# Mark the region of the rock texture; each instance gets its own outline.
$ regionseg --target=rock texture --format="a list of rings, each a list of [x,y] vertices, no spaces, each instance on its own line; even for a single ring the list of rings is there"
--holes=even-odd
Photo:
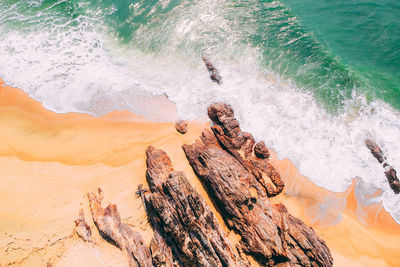
[[[228,152],[239,161],[242,166],[255,177],[258,182],[264,187],[269,197],[272,197],[279,194],[284,189],[284,183],[276,170],[269,162],[269,152],[263,141],[256,144],[253,136],[249,133],[241,131],[239,123],[235,117],[232,107],[224,103],[212,104],[208,109],[208,115],[215,125],[211,127],[214,134],[222,148]],[[272,184],[268,182],[270,180]]]
[[[201,196],[189,183],[183,172],[174,171],[170,160],[166,153],[161,150],[150,147],[146,150],[147,158],[147,171],[146,175],[150,188],[150,192],[145,193],[146,204],[151,222],[155,229],[155,232],[159,232],[166,240],[168,245],[172,248],[174,255],[183,266],[247,266],[242,261],[235,250],[227,240],[225,234],[220,227],[214,215]]]
[[[381,163],[385,170],[385,175],[391,188],[394,192],[395,194],[399,194],[400,192],[400,182],[395,169],[387,163],[387,159],[381,149],[375,141],[371,139],[367,139],[366,138],[365,143],[367,147],[371,152],[373,156],[377,159],[379,163]]]
[[[223,83],[222,82],[222,79],[218,71],[210,61],[205,57],[202,58],[202,59],[205,64],[206,67],[209,72],[211,80],[219,84]]]
[[[181,120],[179,121],[175,124],[176,131],[177,130],[179,133],[184,134],[187,132],[188,128],[188,126],[186,122]]]
[[[80,209],[79,213],[79,217],[75,221],[76,228],[75,229],[77,233],[84,241],[90,242],[94,241],[92,239],[92,232],[90,227],[87,223],[85,219],[83,209]]]
[[[112,204],[108,205],[106,208],[102,208],[102,203],[103,197],[101,189],[99,187],[98,194],[90,193],[88,195],[92,216],[96,226],[103,237],[110,242],[115,244],[122,250],[126,251],[130,260],[130,266],[148,267],[153,266],[149,248],[144,244],[144,240],[139,233],[132,231],[129,225],[122,223],[116,205]]]
[[[180,266],[176,259],[173,256],[171,248],[167,245],[166,240],[162,237],[158,231],[159,230],[155,230],[154,233],[154,237],[151,241],[150,246],[150,250],[152,255],[154,267],[165,267]]]
[[[209,107],[208,112],[210,118],[216,125],[212,126],[213,133],[205,129],[200,139],[191,145],[184,145],[183,148],[190,164],[207,189],[211,197],[215,202],[228,226],[241,235],[240,245],[244,252],[251,255],[261,264],[271,266],[280,264],[294,266],[332,266],[333,259],[328,248],[323,240],[319,238],[313,230],[304,224],[301,220],[290,215],[283,205],[274,205],[269,202],[268,197],[278,194],[283,188],[283,184],[277,171],[269,164],[265,146],[261,142],[257,153],[261,158],[253,155],[254,139],[251,134],[242,132],[230,106],[222,103],[218,103]],[[265,182],[264,177],[269,177],[275,187]]]

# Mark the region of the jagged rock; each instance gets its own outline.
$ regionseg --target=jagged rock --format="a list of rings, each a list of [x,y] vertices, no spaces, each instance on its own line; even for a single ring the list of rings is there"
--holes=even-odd
[[[382,164],[385,170],[385,175],[388,181],[389,185],[396,195],[400,193],[400,181],[398,177],[397,178],[397,173],[395,169],[387,162],[387,158],[386,157],[383,153],[381,149],[375,141],[371,139],[367,139],[366,138],[365,143],[367,147],[371,152],[374,157],[378,160],[378,162]]]
[[[212,127],[214,135],[208,130],[203,131],[202,136],[193,145],[184,145],[183,149],[192,167],[207,189],[211,197],[215,202],[228,226],[241,236],[240,245],[244,252],[251,255],[261,264],[270,266],[282,264],[305,266],[332,266],[333,259],[328,248],[323,240],[319,238],[313,230],[304,224],[301,220],[290,215],[284,206],[271,204],[268,199],[270,184],[261,183],[260,173],[272,176],[278,172],[274,169],[268,173],[269,163],[267,159],[260,159],[250,153],[254,143],[254,138],[248,133],[242,133],[238,123],[234,117],[233,109],[228,105],[220,103],[209,107],[208,114],[216,125]],[[280,180],[279,173],[278,176],[270,179]],[[242,154],[248,155],[243,159]]]
[[[210,61],[205,57],[202,58],[202,59],[205,64],[206,67],[209,72],[211,80],[219,84],[223,83],[222,82],[222,79],[218,71]]]
[[[396,195],[400,193],[400,182],[398,176],[397,178],[397,173],[395,169],[392,168],[394,167],[389,166],[385,172],[385,174],[387,178],[388,182],[390,186]]]
[[[211,127],[212,130],[220,145],[240,162],[257,180],[265,189],[269,197],[277,196],[284,188],[284,183],[276,169],[269,163],[269,154],[268,150],[263,142],[259,142],[254,146],[255,142],[254,137],[249,133],[241,131],[239,123],[234,116],[234,112],[231,106],[224,103],[218,103],[211,105],[208,109],[208,115],[215,125]],[[273,183],[271,184],[265,180],[269,180]],[[253,147],[258,150],[253,152]]]
[[[254,152],[256,156],[257,157],[262,159],[267,158],[269,158],[270,155],[268,150],[264,142],[262,141],[257,143],[256,143],[254,148]]]
[[[147,171],[146,175],[151,192],[145,192],[146,204],[151,222],[157,232],[161,233],[171,248],[175,256],[183,266],[246,266],[227,240],[225,234],[220,227],[214,215],[201,196],[189,183],[183,172],[174,171],[170,160],[166,153],[153,147],[149,147],[146,152],[147,158]]]
[[[90,227],[87,223],[85,219],[83,209],[80,209],[79,214],[79,218],[75,220],[76,229],[75,227],[75,229],[77,233],[83,240],[88,242],[92,242],[92,232]]]
[[[379,163],[383,163],[386,159],[386,158],[383,153],[379,146],[378,146],[376,142],[371,139],[367,139],[366,138],[365,143],[367,147],[371,152],[373,156],[377,159]]]
[[[88,196],[93,219],[100,233],[105,239],[118,246],[122,250],[126,251],[130,260],[130,266],[148,267],[153,266],[150,251],[144,243],[142,236],[138,233],[133,231],[130,226],[122,222],[119,214],[117,210],[117,206],[113,204],[108,205],[106,208],[102,208],[102,203],[103,198],[102,191],[99,187],[97,195],[93,193],[89,193]]]
[[[179,133],[184,134],[187,132],[188,128],[188,126],[186,122],[181,120],[179,121],[175,124],[176,131],[177,130]]]
[[[159,234],[157,230],[155,231],[154,232],[154,236],[150,244],[150,250],[152,255],[154,267],[172,267],[179,266],[178,262],[174,259],[171,248],[167,245],[165,239]]]

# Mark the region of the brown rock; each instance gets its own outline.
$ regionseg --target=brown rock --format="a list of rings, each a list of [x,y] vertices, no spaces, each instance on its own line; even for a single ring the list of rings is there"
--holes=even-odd
[[[142,267],[153,266],[150,252],[143,239],[139,233],[133,231],[129,225],[122,223],[116,205],[110,204],[106,208],[102,208],[102,191],[99,187],[98,194],[90,193],[88,194],[93,220],[100,233],[105,239],[118,246],[122,250],[126,251],[130,260],[130,266],[138,266]]]
[[[388,182],[390,186],[396,195],[400,193],[400,182],[398,176],[397,178],[397,173],[395,169],[392,168],[394,167],[389,166],[387,170],[386,169],[385,174],[387,178]]]
[[[222,82],[222,79],[218,71],[214,66],[207,58],[203,57],[203,62],[204,62],[206,67],[209,72],[211,80],[219,84],[223,83]]]
[[[189,183],[183,172],[174,171],[170,160],[166,153],[160,150],[149,147],[146,152],[147,158],[147,172],[146,174],[151,192],[145,192],[146,204],[151,222],[154,227],[156,232],[158,232],[166,239],[167,243],[172,249],[174,254],[183,266],[245,266],[234,249],[227,240],[214,215],[201,196]]]
[[[76,228],[75,229],[77,233],[84,241],[90,242],[94,241],[92,239],[92,234],[90,226],[89,226],[85,220],[83,209],[80,209],[79,214],[79,218],[75,220],[75,221]]]
[[[373,156],[377,159],[379,163],[383,163],[386,159],[386,157],[384,156],[382,151],[375,141],[371,139],[367,139],[366,138],[365,143],[368,149],[370,149],[371,152]]]
[[[188,126],[186,122],[181,120],[179,121],[175,124],[176,131],[177,130],[179,133],[184,134],[187,132],[188,128]]]
[[[257,152],[253,151],[255,141],[251,134],[242,132],[231,107],[223,103],[217,103],[208,108],[209,117],[216,124],[211,128],[213,133],[208,130],[203,131],[202,136],[193,145],[184,145],[183,149],[192,167],[207,189],[211,197],[215,202],[228,226],[242,237],[240,244],[244,252],[251,255],[261,264],[271,266],[279,264],[306,266],[332,266],[333,260],[329,250],[324,241],[317,236],[313,230],[304,224],[301,220],[290,215],[283,205],[272,205],[267,197],[279,194],[284,186],[283,182],[275,168],[269,162],[267,149],[263,143],[258,143]],[[273,185],[266,182],[264,178],[269,178]]]
[[[269,158],[270,155],[268,150],[264,142],[262,141],[257,143],[256,143],[254,148],[254,152],[256,156],[257,157],[262,159],[267,158]]]
[[[324,241],[318,237],[312,229],[308,227],[300,220],[290,215],[283,205],[274,205],[270,204],[263,188],[255,178],[236,158],[223,149],[215,146],[209,146],[205,144],[214,142],[210,140],[203,143],[199,141],[191,145],[184,145],[183,148],[190,163],[196,173],[206,186],[210,195],[214,200],[228,226],[240,234],[242,238],[240,243],[243,251],[253,256],[259,263],[271,266],[282,263],[287,263],[291,265],[312,266],[332,266],[332,256]],[[210,134],[203,134],[203,140],[207,136]]]
[[[157,230],[154,232],[154,236],[152,240],[151,239],[150,250],[152,255],[154,267],[168,267],[179,266],[178,262],[174,259],[171,248],[167,245],[165,239],[159,234]]]
[[[395,169],[390,165],[388,164],[386,160],[387,160],[386,156],[384,155],[381,149],[374,140],[370,139],[365,139],[365,143],[367,147],[371,152],[373,156],[377,159],[379,163],[383,164],[383,166],[385,169],[385,175],[388,181],[389,185],[396,195],[400,193],[400,181],[398,177],[397,178],[397,173]]]
[[[239,161],[257,180],[265,189],[269,197],[277,196],[284,188],[284,183],[276,169],[268,162],[269,154],[268,150],[263,142],[259,142],[254,147],[255,141],[253,137],[250,133],[241,131],[239,123],[234,116],[234,112],[231,106],[224,103],[218,103],[211,105],[208,109],[208,115],[215,125],[211,127],[221,147],[227,151]],[[253,156],[253,146],[255,150]],[[269,179],[272,183],[267,182]]]

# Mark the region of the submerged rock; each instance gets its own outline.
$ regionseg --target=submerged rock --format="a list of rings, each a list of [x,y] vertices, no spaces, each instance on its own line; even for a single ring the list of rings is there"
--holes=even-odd
[[[385,170],[385,175],[388,181],[389,185],[396,195],[400,193],[400,181],[398,177],[397,178],[397,173],[395,169],[388,163],[387,164],[387,159],[385,155],[383,153],[381,149],[375,141],[371,139],[367,139],[366,138],[365,143],[367,147],[371,152],[374,157],[378,160],[378,162],[382,164]]]
[[[367,147],[371,152],[373,156],[377,159],[379,163],[383,163],[386,159],[386,158],[383,153],[381,149],[374,140],[370,139],[366,139],[365,142],[365,143]]]
[[[393,167],[389,166],[387,170],[385,171],[385,175],[387,178],[388,182],[390,186],[396,195],[400,193],[400,182],[398,176],[397,178],[397,173],[395,169]]]
[[[208,113],[210,118],[216,125],[212,126],[213,135],[209,130],[205,130],[199,140],[190,145],[184,145],[183,149],[194,171],[206,186],[210,196],[215,202],[228,226],[241,236],[240,247],[246,253],[253,256],[260,264],[271,266],[279,264],[284,264],[304,266],[332,266],[333,260],[329,249],[326,244],[311,228],[307,226],[299,219],[289,214],[285,206],[279,204],[275,205],[271,204],[268,199],[268,195],[275,195],[282,191],[283,184],[277,171],[271,166],[266,158],[258,158],[253,155],[254,138],[248,133],[242,132],[230,106],[222,103],[209,106]],[[274,188],[264,181],[263,175],[268,176],[276,187]]]
[[[205,64],[206,67],[209,72],[210,76],[210,79],[215,82],[219,84],[223,83],[222,82],[222,79],[218,71],[210,61],[205,57],[202,58],[202,59]]]

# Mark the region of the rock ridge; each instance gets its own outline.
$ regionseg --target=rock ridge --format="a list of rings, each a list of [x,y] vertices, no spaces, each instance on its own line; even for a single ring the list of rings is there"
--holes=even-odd
[[[147,160],[147,171],[146,175],[150,188],[150,192],[145,193],[146,204],[151,222],[157,232],[164,237],[176,257],[182,266],[246,266],[226,237],[218,223],[215,216],[199,193],[191,186],[184,173],[173,169],[171,161],[165,152],[161,150],[150,147],[146,150]]]
[[[201,180],[220,211],[227,225],[241,236],[240,247],[246,253],[253,256],[260,264],[270,266],[279,265],[302,266],[332,266],[333,260],[329,249],[324,241],[316,235],[313,229],[307,226],[299,219],[289,214],[284,205],[270,203],[268,197],[275,196],[283,190],[284,185],[278,173],[268,161],[269,153],[263,142],[256,143],[252,135],[241,131],[238,121],[235,119],[232,107],[223,103],[212,104],[208,109],[208,115],[215,125],[211,126],[212,132],[206,129],[194,144],[182,146],[190,164],[197,175]],[[273,185],[264,181],[268,176]],[[257,146],[257,153],[253,150]]]

